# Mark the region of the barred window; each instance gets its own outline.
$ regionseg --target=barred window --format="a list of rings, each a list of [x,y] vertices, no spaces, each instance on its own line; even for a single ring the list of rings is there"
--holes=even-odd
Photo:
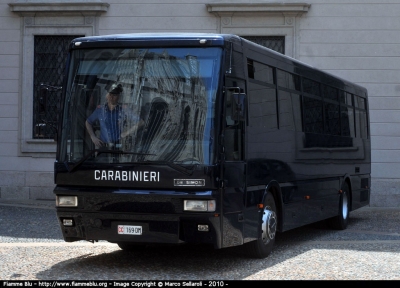
[[[242,36],[242,38],[244,38],[248,40],[273,50],[282,54],[285,54],[285,37],[283,36]]]
[[[60,36],[38,35],[34,35],[34,76],[33,99],[33,139],[54,139],[57,120],[57,109],[61,91],[56,89],[49,89],[45,96],[39,99],[40,94],[41,84],[45,84],[55,87],[61,87],[63,84],[63,75],[69,44],[74,38],[81,37],[81,35],[64,35]]]
[[[312,133],[323,134],[324,130],[323,117],[323,104],[322,100],[317,99],[309,97],[303,97],[304,121],[304,131],[310,133]]]
[[[303,92],[314,95],[319,96],[321,96],[320,85],[320,83],[306,78],[304,78],[302,79],[303,87]]]

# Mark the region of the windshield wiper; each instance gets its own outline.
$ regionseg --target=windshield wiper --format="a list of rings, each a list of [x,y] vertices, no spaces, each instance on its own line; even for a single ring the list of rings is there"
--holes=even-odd
[[[64,160],[64,164],[69,172],[73,171],[84,163],[92,154],[97,152],[98,154],[96,155],[99,155],[103,153],[108,154],[117,154],[121,155],[126,154],[139,155],[143,155],[158,156],[155,154],[145,153],[141,153],[131,152],[120,150],[100,149],[93,149],[88,152],[82,159],[75,163],[71,163],[71,164]]]

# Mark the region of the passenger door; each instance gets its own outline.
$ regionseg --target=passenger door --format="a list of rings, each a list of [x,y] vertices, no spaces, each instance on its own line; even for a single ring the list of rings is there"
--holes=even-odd
[[[235,245],[243,244],[243,229],[245,196],[245,145],[246,109],[245,82],[234,78],[226,78],[225,84],[224,103],[222,142],[223,156],[222,162],[223,171],[223,247],[227,247]]]

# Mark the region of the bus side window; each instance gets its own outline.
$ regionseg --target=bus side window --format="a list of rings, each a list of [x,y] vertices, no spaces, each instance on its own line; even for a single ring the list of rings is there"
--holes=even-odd
[[[225,109],[225,139],[224,143],[225,147],[225,159],[228,161],[239,161],[243,160],[243,128],[245,116],[245,94],[241,93],[235,93],[232,91],[226,90]]]
[[[366,139],[368,139],[368,124],[366,107],[366,103],[364,99],[359,96],[355,95],[354,96],[354,101],[355,111],[356,133],[356,137]]]
[[[233,120],[232,109],[232,94],[231,92],[227,92],[228,94],[226,98],[225,105],[225,126],[228,127],[233,126],[235,123],[234,118]]]

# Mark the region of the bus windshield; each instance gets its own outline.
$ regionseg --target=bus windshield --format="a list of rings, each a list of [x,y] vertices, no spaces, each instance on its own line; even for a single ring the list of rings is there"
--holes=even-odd
[[[65,96],[60,148],[59,161],[73,163],[122,163],[143,162],[185,164],[211,164],[213,160],[213,148],[215,111],[214,107],[220,71],[222,48],[151,48],[129,49],[125,48],[85,49],[72,51]]]

